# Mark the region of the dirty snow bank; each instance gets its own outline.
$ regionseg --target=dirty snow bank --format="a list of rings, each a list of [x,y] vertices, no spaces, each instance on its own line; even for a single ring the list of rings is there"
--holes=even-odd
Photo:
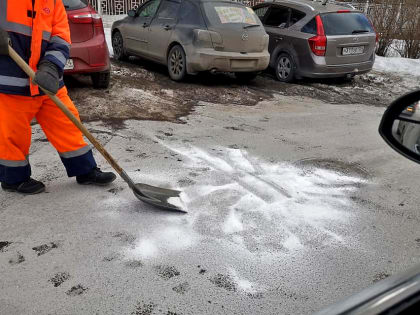
[[[420,76],[420,59],[412,59],[396,57],[384,57],[376,56],[375,64],[374,65],[373,70],[384,72],[390,72],[397,75],[402,74],[407,74],[415,76]]]

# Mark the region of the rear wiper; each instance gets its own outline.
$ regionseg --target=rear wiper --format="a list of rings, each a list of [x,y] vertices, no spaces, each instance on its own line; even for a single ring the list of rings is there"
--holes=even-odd
[[[364,33],[368,33],[371,31],[365,30],[355,30],[351,33],[353,34]]]
[[[258,27],[261,25],[257,24],[253,24],[249,25],[243,26],[244,29],[246,29],[254,27]]]

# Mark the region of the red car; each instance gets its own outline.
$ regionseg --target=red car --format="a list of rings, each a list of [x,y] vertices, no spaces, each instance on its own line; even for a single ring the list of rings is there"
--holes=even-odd
[[[87,0],[62,0],[67,12],[69,23],[72,43],[70,51],[70,57],[65,67],[65,74],[85,74],[91,76],[94,88],[108,88],[110,80],[110,60],[109,53],[106,41],[101,17],[87,2]]]

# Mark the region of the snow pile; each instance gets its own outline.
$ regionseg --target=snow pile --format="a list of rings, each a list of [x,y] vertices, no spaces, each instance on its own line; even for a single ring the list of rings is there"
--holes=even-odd
[[[171,225],[163,228],[163,226],[158,229],[148,237],[140,239],[135,245],[135,246],[126,250],[126,256],[132,259],[149,259],[168,252],[175,251],[184,250],[196,244],[198,240],[197,236],[186,229],[182,226]]]
[[[112,45],[111,32],[111,28],[104,28],[106,42],[107,42],[108,49],[111,57],[114,55]]]
[[[146,237],[141,237],[135,247],[126,251],[128,257],[148,258],[172,251],[184,250],[196,245],[203,239],[212,240],[224,246],[227,251],[236,255],[243,253],[260,256],[265,255],[269,257],[283,253],[304,250],[306,246],[322,246],[346,243],[345,238],[340,232],[351,216],[352,203],[348,195],[360,187],[365,180],[321,169],[303,169],[287,163],[275,164],[259,160],[250,156],[244,151],[233,149],[218,149],[214,155],[199,148],[169,148],[190,161],[188,166],[202,173],[196,181],[202,184],[183,188],[185,195],[182,199],[191,213],[181,218],[168,218],[163,226],[153,227],[153,231]]]
[[[235,269],[231,268],[230,267],[229,273],[232,277],[239,290],[249,294],[255,294],[259,292],[264,290],[264,288],[257,284],[252,282],[249,280],[244,278],[240,275],[238,273]]]
[[[104,27],[105,28],[111,28],[113,23],[116,21],[120,20],[128,16],[126,14],[122,14],[120,15],[102,15],[102,19]]]
[[[420,59],[412,59],[396,57],[384,57],[376,56],[375,64],[374,65],[373,70],[384,72],[388,72],[393,73],[397,75],[402,74],[407,74],[415,76],[420,76]]]

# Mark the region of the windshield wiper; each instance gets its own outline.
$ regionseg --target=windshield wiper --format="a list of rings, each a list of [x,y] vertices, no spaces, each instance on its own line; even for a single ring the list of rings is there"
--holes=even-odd
[[[258,27],[261,25],[257,24],[253,24],[249,25],[243,26],[244,29],[246,29],[254,27]]]
[[[351,33],[353,34],[364,33],[368,33],[371,31],[365,30],[355,30]]]

